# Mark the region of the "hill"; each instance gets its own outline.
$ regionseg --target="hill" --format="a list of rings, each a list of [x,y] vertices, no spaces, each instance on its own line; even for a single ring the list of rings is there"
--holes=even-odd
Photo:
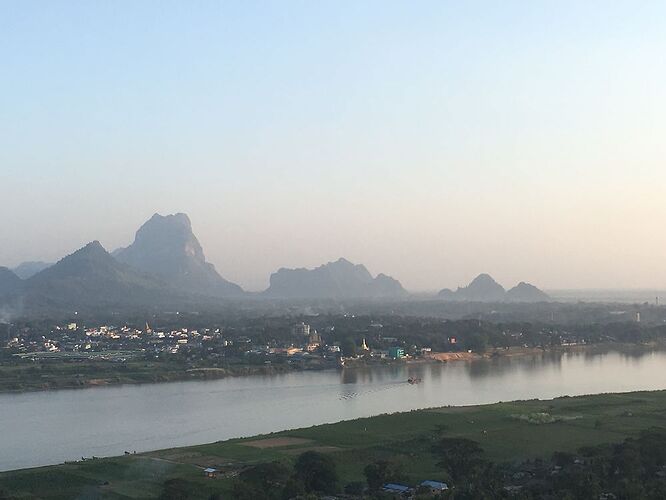
[[[506,296],[506,300],[514,302],[545,302],[550,300],[550,296],[535,286],[521,281],[518,285],[507,291]]]
[[[460,287],[455,291],[448,289],[441,290],[438,295],[442,299],[450,301],[487,302],[501,302],[505,301],[518,302],[539,302],[551,300],[549,296],[534,286],[521,281],[518,285],[507,291],[489,275],[484,273],[476,277],[470,284],[465,287]]]
[[[263,293],[269,297],[288,298],[334,298],[341,299],[401,297],[407,294],[400,282],[388,276],[381,274],[374,278],[363,264],[356,265],[341,257],[339,260],[325,264],[314,269],[290,269],[282,268],[271,275],[269,288]]]
[[[476,302],[497,302],[505,300],[505,289],[500,285],[489,275],[484,273],[479,275],[465,287],[460,287],[454,292],[448,289],[445,289],[439,292],[439,296],[447,300],[454,300]]]
[[[157,278],[140,273],[114,259],[102,246],[98,241],[94,241],[65,257],[52,266],[38,273],[26,281],[23,294],[27,307],[38,308],[48,307],[69,308],[153,304],[167,297],[172,297],[176,294]]]

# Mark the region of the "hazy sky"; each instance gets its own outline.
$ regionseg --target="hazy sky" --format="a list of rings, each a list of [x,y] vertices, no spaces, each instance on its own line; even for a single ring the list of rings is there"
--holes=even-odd
[[[130,242],[138,226],[154,213],[188,212],[208,257],[224,276],[251,290],[265,288],[270,273],[280,267],[313,266],[342,256],[398,278],[411,290],[457,286],[486,271],[507,286],[524,279],[546,288],[599,287],[666,287],[666,2],[524,1],[461,2],[431,1],[128,2],[7,0],[0,5],[0,264],[12,266],[28,259],[54,260],[95,238],[110,250]]]

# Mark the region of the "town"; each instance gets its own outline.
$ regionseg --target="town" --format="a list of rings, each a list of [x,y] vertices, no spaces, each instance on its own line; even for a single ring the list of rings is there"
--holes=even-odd
[[[39,328],[7,328],[5,359],[9,353],[16,358],[33,361],[46,360],[96,360],[124,362],[130,359],[163,359],[171,356],[185,359],[194,363],[206,360],[216,367],[216,362],[245,363],[250,365],[296,363],[315,366],[344,365],[345,358],[354,360],[362,357],[398,360],[418,357],[431,352],[431,348],[411,346],[410,354],[406,354],[403,340],[381,334],[382,324],[370,323],[368,333],[372,338],[375,348],[371,349],[365,337],[357,344],[346,336],[342,341],[336,338],[335,326],[327,326],[324,334],[305,322],[296,323],[291,328],[291,336],[278,335],[274,338],[268,338],[262,332],[255,337],[240,334],[235,328],[153,328],[147,321],[143,327],[106,325],[88,326],[73,321],[44,330]],[[446,340],[452,345],[456,345],[456,337]]]
[[[605,343],[624,343],[639,344],[661,340],[664,333],[664,326],[619,323],[603,325],[563,326],[521,322],[511,323],[495,323],[473,319],[451,320],[395,315],[318,314],[309,316],[244,316],[221,318],[182,313],[151,315],[148,320],[134,318],[114,323],[93,318],[74,318],[54,324],[46,320],[0,325],[0,391],[14,391],[80,387],[94,385],[216,378],[261,373],[278,373],[296,370],[318,370],[371,364],[437,362],[521,353],[532,353],[555,348],[577,347]]]

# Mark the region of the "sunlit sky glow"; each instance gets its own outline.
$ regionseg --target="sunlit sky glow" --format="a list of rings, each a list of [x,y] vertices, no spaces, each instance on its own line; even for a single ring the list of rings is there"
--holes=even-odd
[[[96,238],[109,250],[129,243],[139,225],[155,213],[187,212],[210,260],[225,277],[251,290],[266,288],[269,275],[279,267],[313,266],[342,256],[398,278],[409,290],[430,290],[461,285],[486,271],[507,287],[522,279],[546,288],[666,287],[666,60],[666,2],[561,1],[557,2],[336,1],[224,2],[48,2],[20,0],[0,3],[0,197],[3,205],[0,230],[0,265],[13,266],[24,260],[54,260]]]

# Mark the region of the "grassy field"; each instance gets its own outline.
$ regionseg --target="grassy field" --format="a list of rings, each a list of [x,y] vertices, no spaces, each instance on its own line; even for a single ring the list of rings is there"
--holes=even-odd
[[[342,486],[350,482],[364,480],[363,469],[368,463],[389,457],[401,463],[408,480],[414,483],[427,479],[444,479],[431,452],[431,445],[440,437],[465,437],[480,443],[488,458],[496,462],[517,462],[528,458],[549,457],[554,451],[574,451],[584,446],[620,442],[642,430],[657,426],[666,427],[666,391],[587,396],[543,401],[536,400],[469,407],[448,407],[381,416],[312,427],[268,435],[135,455],[5,473],[0,474],[0,490],[12,498],[154,498],[160,495],[165,480],[178,478],[192,485],[197,492],[195,498],[209,498],[214,492],[228,498],[234,475],[248,465],[277,460],[290,463],[305,450],[316,450],[330,454],[337,464]],[[209,466],[216,467],[224,473],[219,479],[205,479],[202,469]]]

